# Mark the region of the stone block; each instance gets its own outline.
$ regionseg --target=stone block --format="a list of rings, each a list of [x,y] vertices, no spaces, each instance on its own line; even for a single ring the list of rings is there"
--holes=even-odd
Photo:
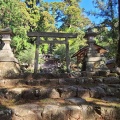
[[[103,83],[103,78],[105,77],[96,76],[94,77],[93,78],[94,83]]]
[[[3,87],[10,87],[15,86],[19,84],[20,84],[20,79],[3,79],[1,80],[0,81],[0,86]]]
[[[101,115],[103,118],[103,120],[119,120],[120,118],[120,114],[119,116],[120,112],[120,109],[119,108],[111,107],[101,107]]]
[[[93,79],[91,78],[93,77],[80,77],[78,78],[77,79],[77,84],[80,84],[78,85],[83,84],[89,83],[90,84],[94,83]]]
[[[119,84],[120,82],[120,81],[119,77],[114,77],[110,76],[112,77],[107,77],[103,79],[104,83],[109,84]]]
[[[12,110],[14,114],[13,113],[12,120],[40,120],[37,115],[34,111],[35,108],[36,111],[37,107],[36,109],[34,104],[34,110],[33,108],[30,108],[31,106],[31,104],[26,104],[28,105],[24,104],[26,105],[21,105],[20,107],[20,105],[16,107],[13,107]],[[28,107],[29,105],[30,107]],[[33,105],[33,104],[32,103],[32,105]],[[31,109],[32,109],[32,110],[31,111]]]
[[[60,96],[59,92],[55,89],[51,89],[49,93],[47,94],[49,94],[48,97],[51,98],[60,98]]]
[[[71,85],[75,85],[76,83],[76,78],[67,78],[64,80],[68,83],[67,84]]]
[[[95,88],[91,88],[90,91],[90,97],[95,98],[101,98],[107,95],[106,94],[106,93],[104,89],[100,87],[93,87]]]
[[[25,84],[33,86],[39,86],[40,84],[40,80],[27,80],[26,79]]]
[[[20,74],[20,69],[18,64],[14,62],[0,62],[0,77],[8,78],[12,78],[10,77],[15,78]]]
[[[9,108],[4,108],[4,110],[0,110],[0,120],[11,120],[12,118],[12,110],[8,109]]]
[[[77,88],[72,86],[68,86],[70,87],[60,88],[58,88],[58,92],[60,93],[60,97],[62,98],[66,98],[75,97],[77,94]]]
[[[101,59],[101,57],[89,57],[87,61],[96,62],[96,61],[100,61]]]
[[[78,88],[77,96],[83,98],[90,98],[90,91],[88,89],[82,88]]]
[[[16,100],[21,99],[22,92],[27,90],[27,88],[13,88],[6,90],[6,91],[4,95],[5,98],[10,100],[11,99],[15,99]]]
[[[59,85],[67,85],[68,83],[64,80],[66,79],[60,78],[59,81]]]
[[[40,91],[39,89],[33,89],[35,88],[31,89],[30,89],[22,91],[21,96],[22,100],[23,99],[29,100],[28,99],[32,100],[37,99],[41,96]]]
[[[105,77],[109,75],[110,71],[108,70],[100,70],[96,72],[98,73],[97,74],[100,76],[105,76]]]
[[[58,85],[59,83],[59,81],[58,83],[59,79],[41,79],[40,82],[41,85]]]

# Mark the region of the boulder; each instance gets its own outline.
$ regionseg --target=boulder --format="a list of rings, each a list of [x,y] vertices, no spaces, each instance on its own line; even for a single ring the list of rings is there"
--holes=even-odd
[[[95,76],[97,77],[93,77],[94,83],[103,83],[103,77]]]
[[[112,77],[107,77],[103,79],[104,83],[109,84],[119,84],[120,82],[120,81],[119,77],[115,77],[111,76]]]
[[[106,94],[106,93],[104,89],[98,86],[98,87],[91,88],[90,91],[90,97],[95,98],[101,98],[107,95]]]
[[[5,108],[7,109],[1,110],[0,111],[0,120],[11,120],[12,116],[12,110]]]
[[[91,78],[93,77],[79,77],[81,78],[77,78],[77,82],[79,85],[88,83],[91,84],[95,81]]]
[[[38,99],[40,96],[40,90],[38,89],[33,89],[35,88],[31,89],[25,90],[22,92],[21,98],[26,99],[35,100],[33,99]]]
[[[48,98],[60,98],[60,96],[59,91],[58,93],[56,89],[51,89],[48,96],[50,97]]]
[[[94,112],[94,106],[90,105],[82,105],[80,106],[81,110],[81,119],[79,120],[97,120],[95,115]]]
[[[89,89],[82,88],[78,88],[77,96],[83,98],[89,98],[90,97],[90,93]]]
[[[1,79],[0,82],[0,86],[5,87],[12,87],[17,85],[20,84],[20,79]]]
[[[12,89],[8,89],[4,95],[6,95],[4,97],[10,100],[11,99],[16,99],[17,100],[21,98],[22,92],[28,90],[27,88],[10,88]]]
[[[40,120],[38,116],[34,111],[34,110],[38,110],[38,105],[34,104],[23,104],[25,105],[20,105],[12,107],[13,114],[12,119],[13,120]]]
[[[78,94],[76,94],[77,92],[77,88],[72,86],[68,86],[70,87],[58,88],[58,92],[60,93],[61,98],[65,98],[74,97]]]
[[[101,107],[101,115],[103,119],[104,120],[119,120],[120,118],[120,114],[119,116],[120,112],[120,109],[119,108],[111,107]]]

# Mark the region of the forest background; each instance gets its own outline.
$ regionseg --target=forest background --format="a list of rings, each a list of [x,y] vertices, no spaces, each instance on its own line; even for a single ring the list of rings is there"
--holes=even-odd
[[[78,37],[75,39],[70,39],[69,43],[70,45],[70,56],[72,55],[81,48],[86,45],[86,41],[84,37],[86,30],[90,27],[94,28],[95,31],[99,33],[99,34],[96,38],[96,43],[104,47],[109,50],[109,51],[106,57],[109,59],[117,58],[118,61],[119,57],[119,52],[120,54],[119,45],[119,14],[118,9],[119,3],[118,5],[119,0],[93,0],[93,5],[95,9],[90,11],[86,11],[82,8],[80,7],[81,1],[85,1],[83,0],[63,0],[60,2],[46,2],[43,0],[0,0],[0,29],[7,28],[5,27],[10,27],[15,35],[12,37],[11,46],[13,51],[15,55],[21,63],[26,63],[31,64],[34,58],[35,44],[35,38],[28,38],[27,33],[27,32],[31,31],[52,32],[73,33],[77,33]],[[65,46],[63,45],[56,44],[52,46],[53,50],[53,54],[56,55],[60,55],[62,61],[63,60],[65,59]],[[39,53],[41,54],[45,53],[49,53],[51,47],[47,44],[41,44],[39,49]],[[96,17],[96,20],[100,18],[102,18],[102,20],[99,24],[95,24],[91,22],[89,18],[85,15],[92,15]],[[42,38],[43,41],[47,38]],[[75,62],[74,58],[72,62]]]

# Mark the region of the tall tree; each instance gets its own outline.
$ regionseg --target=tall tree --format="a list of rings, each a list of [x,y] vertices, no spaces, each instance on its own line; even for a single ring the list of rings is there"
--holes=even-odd
[[[119,22],[119,33],[118,31],[119,36],[118,45],[118,49],[116,58],[116,62],[119,68],[120,66],[120,0],[118,0],[118,10]]]
[[[45,3],[44,1],[40,7],[40,19],[38,23],[38,30],[43,31],[50,31],[48,32],[56,31],[55,23],[55,19],[54,18],[50,13],[50,4],[46,2]]]
[[[65,30],[69,28],[71,29],[72,28],[76,29],[77,28],[82,29],[87,25],[90,23],[87,17],[86,19],[85,17],[82,13],[82,9],[80,8],[79,4],[81,0],[63,0],[63,2],[55,2],[51,3],[52,7],[52,13],[53,13],[55,17],[56,23],[58,22],[61,23],[61,26],[59,26],[59,29],[64,31]]]
[[[38,30],[39,31],[47,31],[55,29],[54,24],[54,19],[50,13],[49,8],[49,3],[45,2],[44,2],[41,0],[25,0],[25,1],[27,8],[28,11],[30,15],[30,17],[32,21],[33,22],[29,23],[31,30],[32,31]]]
[[[91,11],[93,12],[89,12],[94,15],[98,18],[102,18],[102,22],[98,25],[98,30],[101,34],[99,35],[103,36],[104,33],[104,41],[103,41],[104,43],[106,39],[106,47],[110,48],[109,49],[109,57],[111,57],[111,58],[116,56],[117,49],[118,37],[118,10],[117,12],[118,1],[116,0],[94,0],[93,2],[95,6],[95,7],[97,10],[97,12]],[[101,40],[100,43],[101,44],[102,44]],[[107,28],[107,32],[106,30]]]
[[[29,26],[28,24],[30,20],[30,17],[26,9],[26,6],[24,2],[20,2],[19,0],[11,0],[7,1],[9,0],[2,1],[4,0],[0,0],[0,14],[1,12],[0,21],[1,24],[0,25],[1,28],[10,27],[12,30],[14,34],[14,37],[12,39],[12,47],[14,48],[14,52],[17,53],[19,53],[20,50],[25,49],[28,44],[27,43],[27,30],[29,30]]]
[[[37,26],[38,21],[39,23],[40,17],[39,7],[37,6],[38,2],[39,1],[33,0],[25,0],[26,6],[26,8],[30,16],[31,21],[29,23],[30,29],[31,31],[36,30],[38,25]]]
[[[70,54],[72,54],[78,50],[81,45],[85,45],[85,40],[83,38],[84,34],[84,30],[86,26],[90,24],[90,23],[89,19],[84,16],[82,10],[79,5],[81,0],[63,0],[63,2],[54,2],[50,4],[51,6],[51,10],[52,14],[54,17],[56,21],[56,25],[59,25],[57,26],[59,31],[66,32],[78,33],[78,38],[73,40],[71,39],[69,43],[70,43]],[[58,50],[59,52],[60,50],[60,46]]]
[[[31,20],[29,24],[30,26],[30,31],[41,31],[45,32],[49,31],[51,32],[56,30],[55,23],[53,16],[50,14],[50,10],[49,3],[45,2],[44,2],[41,0],[25,0],[26,6],[27,6],[27,10],[30,15],[30,18]],[[48,45],[41,45],[40,47],[43,51],[47,51],[48,47]],[[33,44],[34,44],[35,39],[33,38],[31,39],[30,37],[29,42]]]

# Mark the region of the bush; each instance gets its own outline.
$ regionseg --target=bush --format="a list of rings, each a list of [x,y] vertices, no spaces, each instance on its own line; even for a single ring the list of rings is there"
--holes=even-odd
[[[31,64],[32,64],[33,61],[35,56],[35,51],[34,47],[30,48],[29,48],[20,52],[18,56],[18,59],[21,64],[25,63],[26,64],[29,66]]]

